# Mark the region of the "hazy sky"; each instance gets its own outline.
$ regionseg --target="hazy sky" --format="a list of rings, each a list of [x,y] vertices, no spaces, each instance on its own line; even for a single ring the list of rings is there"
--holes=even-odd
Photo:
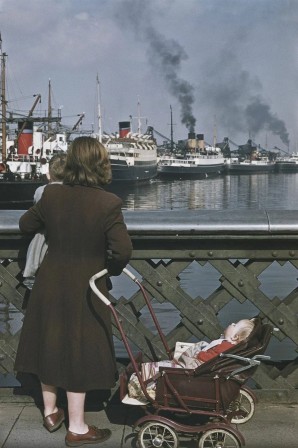
[[[42,99],[41,110],[47,110],[49,77],[53,88],[52,106],[57,109],[62,106],[63,122],[72,126],[80,113],[85,112],[84,128],[90,129],[97,120],[96,75],[99,75],[104,131],[111,132],[118,130],[118,121],[129,120],[129,116],[137,117],[139,100],[141,117],[160,132],[170,137],[170,106],[173,106],[174,140],[186,138],[189,130],[204,134],[206,141],[212,143],[215,126],[219,142],[227,136],[238,144],[244,144],[250,136],[256,142],[271,149],[275,145],[283,149],[298,150],[298,0],[25,0],[0,0],[0,29],[2,37],[2,50],[8,54],[7,73],[8,109],[30,109],[34,101],[33,94],[41,93]],[[138,123],[134,120],[135,130]]]

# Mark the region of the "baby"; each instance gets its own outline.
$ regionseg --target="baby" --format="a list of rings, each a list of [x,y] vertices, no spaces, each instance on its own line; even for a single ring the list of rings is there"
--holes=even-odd
[[[185,368],[194,368],[211,359],[235,345],[246,339],[252,331],[254,327],[254,320],[243,319],[235,323],[230,324],[224,331],[220,338],[212,341],[209,343],[202,341],[194,344],[180,355],[181,356],[176,360],[178,365]]]
[[[230,324],[224,331],[220,338],[212,341],[210,343],[203,341],[197,343],[191,344],[189,348],[182,352],[182,354],[175,358],[175,353],[173,360],[169,360],[154,362],[142,363],[141,368],[142,379],[146,381],[152,378],[152,381],[147,384],[146,389],[151,398],[155,399],[155,379],[160,367],[182,368],[193,369],[208,361],[237,344],[245,340],[250,334],[254,327],[254,319],[243,319],[235,323]],[[144,401],[145,397],[138,381],[136,374],[134,373],[131,377],[128,384],[129,397]]]

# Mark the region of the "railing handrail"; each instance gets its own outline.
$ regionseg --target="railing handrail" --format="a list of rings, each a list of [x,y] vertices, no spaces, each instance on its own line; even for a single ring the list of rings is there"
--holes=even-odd
[[[248,234],[252,235],[267,234],[275,234],[298,235],[298,210],[235,210],[231,209],[219,210],[188,210],[183,212],[180,208],[176,210],[124,210],[123,213],[128,229],[131,234],[171,234],[188,235],[211,234]],[[0,234],[6,234],[19,233],[19,228],[18,224],[20,216],[26,211],[22,210],[0,210]]]

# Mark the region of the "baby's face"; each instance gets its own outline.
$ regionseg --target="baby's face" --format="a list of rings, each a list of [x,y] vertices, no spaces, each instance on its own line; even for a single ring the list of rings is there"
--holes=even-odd
[[[224,337],[229,341],[235,343],[236,339],[237,340],[236,336],[243,327],[244,325],[244,321],[242,320],[238,321],[240,322],[235,323],[231,323],[224,331]]]

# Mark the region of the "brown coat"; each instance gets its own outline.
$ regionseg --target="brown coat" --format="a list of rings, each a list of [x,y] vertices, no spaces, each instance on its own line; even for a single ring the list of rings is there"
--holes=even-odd
[[[29,300],[21,334],[14,370],[36,374],[43,383],[60,387],[72,392],[82,392],[95,389],[110,389],[115,383],[116,367],[112,337],[110,310],[96,296],[89,287],[89,278],[106,267],[111,275],[119,275],[128,262],[131,255],[132,246],[121,212],[121,201],[118,197],[99,188],[81,186],[57,185],[46,187],[41,200],[21,217],[19,225],[22,233],[31,234],[45,228],[49,246],[48,252],[38,272]],[[96,283],[103,294],[108,295],[105,277]]]

